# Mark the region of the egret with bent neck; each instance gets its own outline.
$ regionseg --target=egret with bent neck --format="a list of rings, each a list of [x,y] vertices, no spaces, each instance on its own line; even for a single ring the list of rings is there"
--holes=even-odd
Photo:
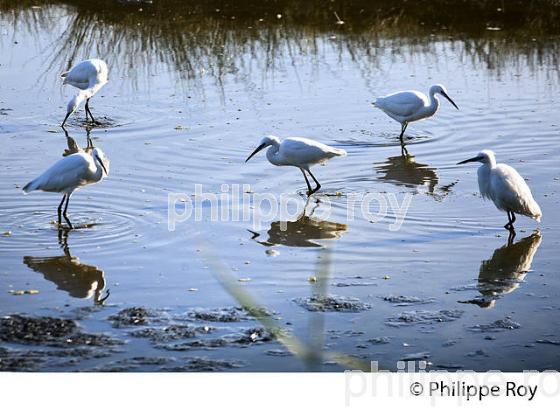
[[[318,191],[321,187],[320,183],[310,171],[312,165],[324,163],[330,159],[337,156],[346,156],[346,151],[329,146],[306,138],[287,138],[282,141],[277,136],[266,136],[261,141],[259,145],[247,159],[245,162],[249,161],[252,157],[264,148],[269,147],[266,153],[267,158],[272,165],[281,166],[293,166],[300,169],[305,179],[308,190],[307,192],[308,196]],[[316,184],[316,188],[312,189],[306,174],[307,171]]]
[[[108,70],[107,65],[103,60],[97,59],[90,59],[79,63],[70,70],[61,74],[61,77],[64,79],[63,84],[68,84],[82,90],[68,102],[67,109],[67,113],[61,125],[63,128],[70,114],[76,111],[82,102],[85,101],[86,121],[91,117],[92,124],[96,122],[89,107],[89,101],[108,81]]]
[[[423,93],[415,90],[398,92],[382,97],[377,98],[373,104],[376,107],[380,109],[393,119],[401,124],[401,130],[400,139],[402,144],[405,130],[410,122],[422,120],[431,117],[437,112],[440,103],[438,98],[438,94],[443,96],[458,110],[459,108],[449,96],[445,87],[439,83],[431,87],[429,91],[429,97]]]

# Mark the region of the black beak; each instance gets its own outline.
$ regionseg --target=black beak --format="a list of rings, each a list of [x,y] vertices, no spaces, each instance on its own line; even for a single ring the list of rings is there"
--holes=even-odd
[[[103,170],[104,171],[106,176],[108,176],[108,173],[105,166],[104,167],[103,161],[98,157],[100,156],[96,155],[96,158],[99,162]]]
[[[259,145],[253,152],[245,161],[246,162],[248,162],[253,156],[266,147],[266,144],[262,143],[264,144]]]
[[[441,91],[441,94],[455,107],[458,111],[459,109],[459,108],[449,96],[443,91]]]
[[[71,114],[71,112],[69,112],[65,117],[61,125],[61,127],[65,128],[64,127],[64,126],[68,118]]]
[[[481,160],[482,158],[481,156],[477,156],[457,163],[458,166],[459,165],[471,162],[476,162]]]

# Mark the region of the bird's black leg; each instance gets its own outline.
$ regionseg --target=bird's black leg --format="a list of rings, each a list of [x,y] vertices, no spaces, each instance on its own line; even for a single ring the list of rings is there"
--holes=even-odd
[[[65,207],[64,208],[63,214],[62,214],[70,229],[73,229],[73,227],[67,215],[67,211],[70,197],[70,194],[67,194],[66,197],[67,198]]]
[[[58,225],[61,225],[61,218],[62,206],[66,198],[66,194],[64,194],[62,199],[58,207]]]
[[[92,123],[94,123],[96,122],[92,114],[90,109],[89,108],[89,99],[87,99],[86,102],[85,106],[86,114],[86,122],[87,120],[87,116],[88,112],[90,117],[91,117]]]
[[[312,194],[313,192],[313,191],[304,170],[301,167],[300,169],[305,179],[305,181],[307,185],[308,189],[307,194],[308,196]]]
[[[401,132],[400,137],[401,143],[404,143],[404,141],[403,139],[405,131],[408,125],[408,123],[406,122],[404,122],[401,127]]]
[[[508,222],[505,226],[504,224],[504,228],[510,231],[514,231],[514,228],[513,223],[515,222],[516,218],[514,213],[509,211],[507,211],[508,218]]]
[[[511,228],[511,221],[510,212],[508,211],[506,211],[508,219],[508,223],[505,225],[504,226],[505,229],[510,230]]]
[[[312,194],[318,191],[321,187],[320,183],[319,182],[311,172],[309,169],[307,170],[310,176],[312,177],[316,184],[316,188],[311,192]]]
[[[512,230],[509,230],[508,242],[508,246],[511,246],[516,235],[516,233],[514,229],[510,229]]]
[[[64,253],[67,257],[71,257],[70,252],[68,245],[68,230],[63,228],[64,227],[59,226],[58,233],[58,238],[60,247],[63,249]]]
[[[86,118],[86,122],[90,121],[89,120],[89,109],[88,104],[89,100],[86,100],[85,109]]]
[[[409,155],[408,151],[403,141],[401,139],[401,156],[406,157]]]

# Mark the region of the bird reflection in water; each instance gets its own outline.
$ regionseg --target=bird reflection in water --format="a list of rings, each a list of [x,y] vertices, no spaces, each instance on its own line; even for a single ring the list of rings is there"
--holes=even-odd
[[[514,243],[513,236],[510,236],[507,244],[495,250],[491,258],[481,262],[478,280],[477,288],[482,297],[471,300],[463,303],[472,303],[484,308],[491,308],[495,306],[496,300],[503,296],[512,292],[517,289],[531,268],[534,256],[541,243],[541,235],[539,231],[535,231],[534,233]]]
[[[347,230],[347,225],[326,220],[321,220],[312,216],[319,205],[319,200],[315,201],[308,213],[308,207],[310,200],[308,199],[301,215],[294,221],[278,221],[272,222],[270,228],[267,232],[268,236],[268,240],[258,240],[261,234],[249,230],[253,235],[251,239],[265,246],[270,246],[281,245],[295,247],[323,247],[316,240],[339,239],[342,233]]]
[[[108,289],[103,297],[103,292],[106,285],[104,272],[95,266],[82,263],[79,258],[71,255],[68,243],[68,238],[69,230],[59,228],[58,235],[59,242],[64,254],[60,256],[48,257],[42,257],[24,256],[23,263],[34,271],[42,274],[46,280],[53,282],[57,287],[57,289],[67,292],[71,297],[85,299],[93,298],[94,305],[102,305],[106,301],[110,294]]]
[[[74,138],[70,136],[66,128],[61,126],[65,134],[67,140],[67,144],[68,148],[64,149],[63,154],[61,154],[65,157],[80,152],[91,153],[95,147],[94,146],[91,137],[90,133],[92,128],[86,127],[86,134],[87,144],[85,148],[81,148],[77,143]]]
[[[427,193],[432,196],[437,200],[440,200],[447,196],[456,182],[445,185],[438,185],[439,179],[435,169],[426,164],[419,163],[415,161],[415,157],[403,148],[400,156],[389,157],[386,161],[375,166],[376,171],[380,180],[392,183],[398,186],[403,186],[411,188],[421,187],[423,186],[427,188]]]

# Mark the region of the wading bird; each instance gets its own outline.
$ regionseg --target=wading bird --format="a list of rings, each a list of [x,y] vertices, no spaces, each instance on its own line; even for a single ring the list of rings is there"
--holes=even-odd
[[[444,86],[438,84],[432,86],[429,91],[429,98],[423,93],[415,90],[398,92],[382,97],[377,98],[373,104],[376,107],[380,109],[393,119],[401,124],[401,131],[400,138],[402,142],[405,130],[410,122],[422,120],[433,116],[439,108],[439,100],[437,94],[441,94],[458,110],[459,108],[449,96]]]
[[[291,166],[298,167],[303,174],[308,188],[307,192],[308,196],[318,191],[321,186],[319,182],[311,172],[309,168],[313,165],[323,163],[332,158],[338,156],[346,156],[346,151],[341,149],[334,148],[324,144],[305,138],[287,138],[282,141],[276,136],[266,136],[261,141],[259,145],[247,159],[245,162],[249,161],[252,157],[264,148],[269,147],[266,153],[267,158],[272,165],[281,166]],[[315,189],[312,189],[305,171],[311,176],[316,184]]]
[[[108,70],[107,65],[103,60],[97,59],[90,59],[79,63],[70,70],[61,74],[61,77],[64,79],[63,84],[68,84],[80,89],[79,93],[68,102],[67,109],[67,113],[61,125],[64,126],[69,116],[78,109],[79,105],[85,100],[86,121],[88,121],[88,114],[91,118],[91,122],[95,123],[95,120],[89,108],[89,101],[108,81]]]
[[[54,192],[63,193],[63,197],[58,207],[58,224],[61,225],[61,212],[70,229],[74,229],[67,215],[67,211],[70,197],[74,191],[84,186],[98,182],[108,175],[109,166],[109,162],[100,148],[94,148],[92,153],[80,152],[64,157],[58,161],[37,178],[27,184],[23,189],[24,193],[28,193],[35,190],[41,190],[47,192]],[[62,207],[66,200],[63,212]]]
[[[480,192],[483,198],[492,200],[498,209],[507,213],[508,217],[508,222],[504,227],[510,231],[514,231],[515,213],[527,216],[540,222],[542,214],[540,207],[534,199],[529,187],[519,173],[512,167],[505,164],[497,164],[494,152],[490,150],[483,150],[475,157],[459,162],[458,165],[470,162],[481,162],[482,164],[478,169],[478,182]]]

